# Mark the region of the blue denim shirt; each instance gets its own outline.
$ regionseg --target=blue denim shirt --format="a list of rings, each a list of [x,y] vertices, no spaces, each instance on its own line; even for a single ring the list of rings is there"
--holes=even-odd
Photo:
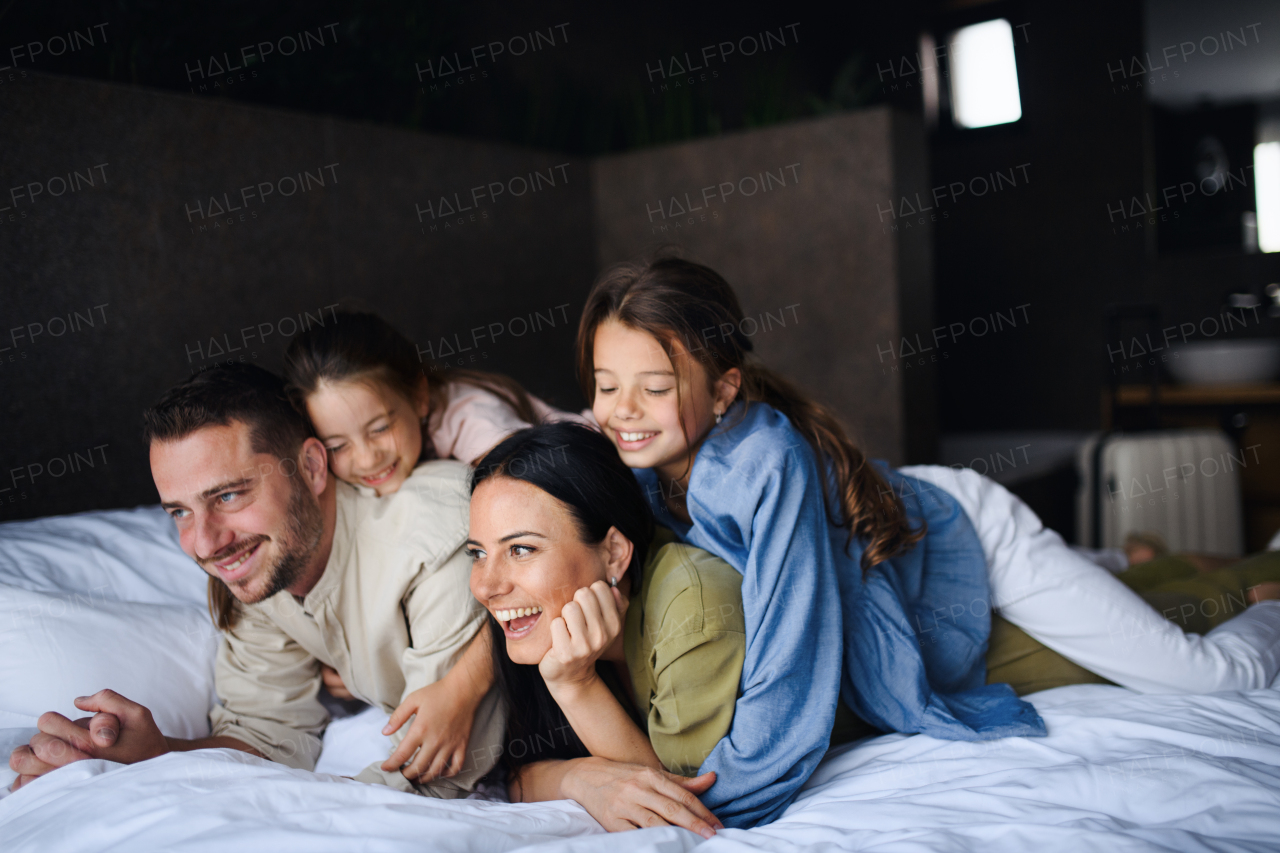
[[[717,772],[717,781],[701,799],[729,827],[747,827],[776,820],[811,775],[827,749],[839,696],[865,719],[885,731],[918,732],[956,741],[1047,733],[1034,707],[1019,700],[1008,685],[985,685],[985,655],[990,628],[987,569],[979,538],[961,507],[944,491],[881,466],[881,473],[902,500],[914,528],[927,522],[927,536],[911,551],[876,566],[863,578],[860,544],[828,521],[818,467],[809,445],[784,415],[766,404],[735,404],[698,450],[685,498],[692,525],[681,523],[667,509],[655,471],[634,469],[658,521],[674,530],[682,540],[718,555],[741,573],[748,646],[732,726],[699,770]]]

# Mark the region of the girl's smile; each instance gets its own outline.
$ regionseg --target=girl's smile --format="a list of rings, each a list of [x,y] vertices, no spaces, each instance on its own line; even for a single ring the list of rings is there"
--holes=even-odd
[[[328,452],[330,465],[335,475],[345,481],[373,488],[380,497],[395,492],[412,473],[420,457],[423,445],[421,421],[426,414],[426,395],[418,402],[396,392],[384,382],[370,378],[364,380],[323,382],[306,399],[307,412]]]
[[[734,370],[712,383],[705,368],[677,344],[668,348],[647,332],[624,325],[616,320],[605,320],[594,333],[593,358],[595,389],[592,412],[607,437],[615,444],[624,462],[632,468],[655,468],[664,480],[685,482],[692,467],[694,449],[716,423],[716,416],[728,408],[740,382],[740,373]],[[678,372],[672,357],[681,364]]]

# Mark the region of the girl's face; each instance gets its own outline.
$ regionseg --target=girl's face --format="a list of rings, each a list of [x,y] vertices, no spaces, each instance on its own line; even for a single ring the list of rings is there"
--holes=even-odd
[[[682,360],[681,380],[677,397],[677,380],[672,361],[664,346],[653,336],[610,319],[596,329],[593,354],[595,387],[593,414],[630,468],[655,468],[672,479],[680,479],[688,472],[691,449],[714,425],[717,412],[722,415],[734,398],[741,380],[740,370],[732,369],[712,384],[705,369],[697,360],[680,350],[674,356]]]
[[[515,663],[537,665],[552,646],[551,624],[579,589],[614,576],[621,581],[630,561],[632,546],[614,527],[599,544],[583,543],[577,526],[567,507],[549,494],[527,482],[499,475],[483,481],[473,493],[470,505],[470,535],[465,547],[474,560],[470,581],[471,592],[500,623],[505,634],[507,653]]]
[[[350,483],[372,487],[380,497],[397,491],[417,465],[422,449],[421,419],[426,416],[427,398],[423,393],[420,401],[411,401],[378,380],[353,380],[340,382],[323,382],[306,400],[307,411],[319,437],[327,449],[330,466],[337,477]]]

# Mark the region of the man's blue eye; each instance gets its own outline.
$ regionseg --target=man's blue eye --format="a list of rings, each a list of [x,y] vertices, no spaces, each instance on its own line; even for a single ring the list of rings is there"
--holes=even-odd
[[[240,493],[234,492],[230,492],[228,493],[224,493],[218,496],[220,500],[224,503],[228,503]]]

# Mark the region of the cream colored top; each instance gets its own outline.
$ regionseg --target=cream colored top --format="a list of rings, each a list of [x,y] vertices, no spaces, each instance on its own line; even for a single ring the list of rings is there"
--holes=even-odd
[[[211,711],[212,734],[236,737],[283,765],[313,770],[329,715],[318,700],[321,662],[335,668],[353,695],[390,713],[410,692],[440,679],[456,663],[487,617],[468,589],[471,561],[463,550],[469,519],[468,465],[447,459],[420,464],[397,492],[381,498],[338,481],[336,525],[330,559],[318,583],[300,602],[286,590],[258,604],[243,606],[237,628],[223,636],[216,662],[216,689],[222,704]],[[463,771],[454,777],[415,787],[399,771],[383,772],[376,761],[355,778],[443,798],[464,797],[500,756],[506,717],[493,690],[478,709]],[[397,745],[406,726],[392,738]]]

